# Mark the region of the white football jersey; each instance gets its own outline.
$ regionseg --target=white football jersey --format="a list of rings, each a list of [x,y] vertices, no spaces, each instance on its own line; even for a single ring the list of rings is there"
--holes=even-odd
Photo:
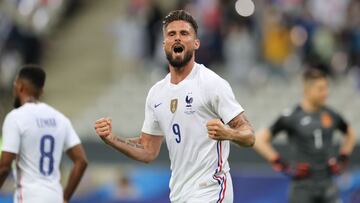
[[[59,167],[63,152],[72,147],[80,143],[80,139],[74,130],[68,118],[50,106],[44,103],[26,103],[17,109],[12,110],[6,117],[3,126],[3,142],[2,151],[10,152],[17,154],[16,167],[14,171],[16,183],[16,188],[14,198],[14,202],[25,203],[63,203],[63,191],[60,182],[60,172]]]
[[[190,199],[203,196],[205,198],[207,194],[211,193],[218,199],[208,202],[221,202],[225,193],[226,187],[226,179],[231,177],[226,175],[229,170],[228,157],[230,149],[230,141],[217,141],[209,138],[208,135],[206,125],[210,119],[220,119],[226,124],[238,115],[244,111],[242,107],[236,100],[229,84],[217,74],[200,64],[195,64],[191,72],[183,81],[176,85],[171,83],[169,74],[162,80],[155,84],[150,90],[147,97],[145,111],[145,117],[142,132],[153,135],[165,136],[171,162],[171,167],[172,173],[169,187],[171,191],[169,199],[173,202],[186,202]],[[215,184],[217,185],[215,190],[212,189]]]

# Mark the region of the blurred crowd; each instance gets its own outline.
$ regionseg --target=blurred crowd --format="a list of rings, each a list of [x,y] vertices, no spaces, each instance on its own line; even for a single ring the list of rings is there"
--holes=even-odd
[[[336,76],[345,74],[352,70],[360,77],[360,0],[255,0],[175,0],[171,1],[159,0],[129,0],[127,7],[121,14],[122,18],[113,24],[112,28],[116,44],[115,53],[117,58],[138,61],[138,58],[145,58],[144,63],[164,66],[166,62],[162,49],[161,20],[172,9],[184,9],[192,13],[200,25],[199,35],[201,46],[197,54],[197,61],[212,68],[225,66],[230,76],[241,82],[250,83],[262,82],[262,76],[275,75],[286,79],[290,75],[294,75],[309,64],[322,64],[322,68],[331,75]],[[63,19],[80,5],[80,0],[0,0],[0,90],[9,89],[14,76],[20,64],[29,63],[36,63],[40,64],[44,55],[45,40],[48,35],[54,31]],[[252,2],[255,6],[255,12],[243,17],[239,12],[239,8],[243,10],[248,6],[247,2]],[[360,78],[358,84],[360,89]]]
[[[255,11],[252,15],[244,17],[238,12],[235,5],[246,6],[244,2],[252,0],[201,0],[173,1],[173,3],[165,3],[159,0],[130,0],[125,17],[114,25],[114,32],[117,37],[117,53],[122,57],[136,60],[140,57],[152,62],[165,63],[162,51],[161,20],[172,9],[185,9],[194,15],[200,25],[199,37],[201,41],[201,47],[197,54],[197,61],[212,68],[225,66],[231,76],[240,81],[249,82],[258,79],[260,75],[275,75],[286,79],[290,75],[296,75],[298,71],[310,64],[321,64],[321,68],[334,77],[345,74],[353,69],[360,76],[360,1],[354,0],[260,0],[252,1],[255,5]]]
[[[357,85],[360,90],[360,0],[220,0],[128,0],[126,8],[120,12],[121,17],[112,26],[112,32],[115,37],[115,58],[122,64],[125,60],[140,61],[150,67],[165,67],[166,61],[162,48],[161,20],[170,10],[179,9],[184,9],[193,14],[199,24],[199,31],[198,35],[201,41],[201,46],[197,54],[197,61],[206,65],[211,68],[220,68],[228,73],[230,78],[246,84],[259,84],[265,82],[269,76],[277,76],[285,80],[294,75],[310,64],[320,64],[322,69],[335,77],[350,73],[357,78]],[[46,40],[48,36],[56,31],[60,23],[80,7],[82,0],[0,0],[0,92],[11,90],[13,79],[20,65],[32,63],[40,64],[46,53]],[[247,2],[251,2],[255,7],[255,12],[250,11],[246,17],[238,10],[250,9]]]
[[[80,0],[0,0],[0,92],[11,90],[13,80],[21,64],[41,64],[44,55],[45,41],[48,35],[53,32],[62,21],[64,16],[69,16],[79,5]]]

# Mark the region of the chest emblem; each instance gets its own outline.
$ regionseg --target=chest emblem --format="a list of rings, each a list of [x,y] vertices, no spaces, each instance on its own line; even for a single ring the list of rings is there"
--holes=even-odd
[[[306,116],[302,118],[300,122],[300,123],[302,126],[306,126],[310,124],[312,120],[313,119],[309,116]]]
[[[185,109],[185,113],[189,115],[194,113],[195,111],[193,109],[193,102],[194,100],[192,96],[192,93],[189,93],[185,98],[185,102],[186,104]]]
[[[177,109],[178,101],[178,99],[172,99],[170,103],[170,111],[173,113],[175,113]]]
[[[187,108],[192,107],[193,97],[191,97],[191,93],[187,95],[185,99],[186,105]]]
[[[324,128],[330,128],[332,126],[333,122],[332,118],[330,114],[326,112],[323,112],[321,115],[321,123]]]

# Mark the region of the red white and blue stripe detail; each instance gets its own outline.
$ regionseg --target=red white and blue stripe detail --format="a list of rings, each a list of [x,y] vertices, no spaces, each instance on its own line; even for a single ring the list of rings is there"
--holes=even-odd
[[[217,141],[217,157],[218,155],[217,162],[217,167],[214,175],[213,176],[214,179],[217,180],[217,181],[220,186],[219,196],[217,202],[218,203],[222,203],[225,197],[226,187],[227,184],[226,183],[227,181],[225,172],[223,176],[216,175],[221,173],[223,169],[223,162],[222,158],[223,154],[222,149],[222,143],[221,141]]]

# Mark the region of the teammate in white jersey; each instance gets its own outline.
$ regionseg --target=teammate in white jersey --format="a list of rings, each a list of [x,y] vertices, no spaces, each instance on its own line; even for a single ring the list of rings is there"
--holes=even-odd
[[[39,101],[39,98],[42,93],[45,80],[45,73],[41,68],[34,66],[27,66],[21,69],[14,84],[14,92],[15,96],[14,105],[15,109],[10,112],[6,117],[3,126],[3,141],[1,158],[0,163],[0,189],[3,184],[11,169],[12,162],[16,159],[16,168],[14,171],[16,184],[16,188],[14,196],[14,202],[19,203],[61,203],[68,202],[75,190],[86,168],[87,164],[86,157],[78,136],[74,130],[68,118],[53,108],[46,104]],[[64,150],[74,163],[64,192],[60,183],[60,172],[59,167]]]
[[[98,135],[108,144],[133,159],[148,163],[155,159],[158,155],[163,138],[165,136],[171,162],[172,173],[170,183],[170,202],[206,203],[233,202],[233,193],[231,177],[229,171],[228,157],[230,149],[230,141],[245,147],[252,147],[255,141],[253,129],[246,117],[243,109],[236,100],[229,84],[219,76],[210,70],[194,61],[195,51],[200,47],[200,42],[197,38],[197,24],[190,14],[181,10],[170,12],[163,22],[163,28],[164,40],[163,45],[169,64],[170,73],[162,80],[155,84],[148,93],[145,110],[145,119],[140,137],[136,139],[125,140],[117,137],[112,133],[112,123],[110,118],[102,118],[95,122],[95,129]]]

